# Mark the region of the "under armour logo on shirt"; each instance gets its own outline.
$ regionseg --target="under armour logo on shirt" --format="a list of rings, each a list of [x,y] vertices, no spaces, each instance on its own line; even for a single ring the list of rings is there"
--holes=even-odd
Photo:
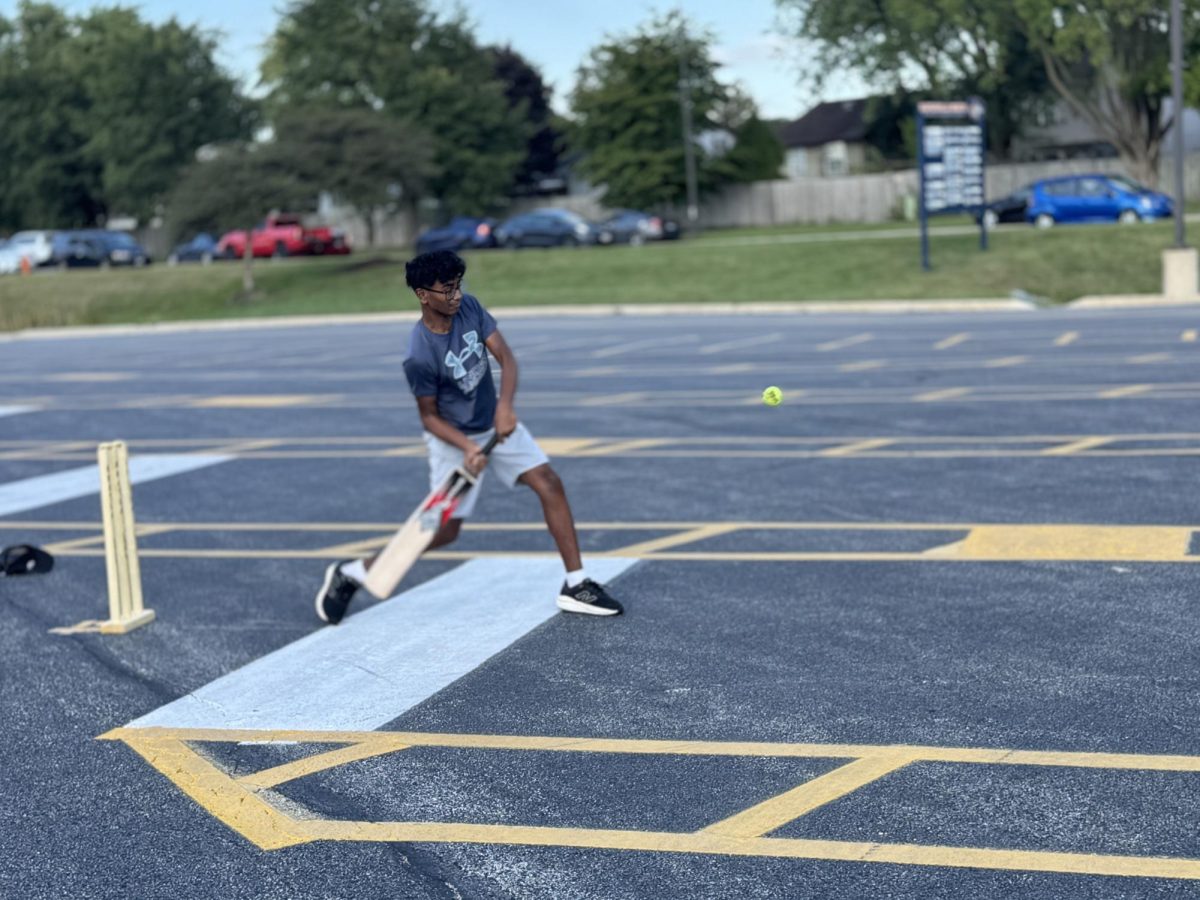
[[[466,346],[462,351],[461,355],[457,355],[452,351],[447,351],[444,361],[446,366],[452,368],[454,379],[463,379],[467,373],[465,364],[473,356],[477,356],[482,359],[484,355],[483,345],[478,341],[477,331],[470,331],[463,334],[463,340]]]

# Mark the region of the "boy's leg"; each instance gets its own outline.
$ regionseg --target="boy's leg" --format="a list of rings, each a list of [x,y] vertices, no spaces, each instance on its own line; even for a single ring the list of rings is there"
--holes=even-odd
[[[370,567],[378,557],[378,553],[361,561],[363,567],[359,570],[355,563],[360,561],[350,559],[338,560],[327,567],[324,581],[316,599],[316,610],[319,617],[328,624],[337,624],[343,618],[350,603]],[[425,552],[451,543],[457,539],[461,529],[462,519],[454,518],[444,523],[436,534]]]
[[[360,562],[352,559],[340,560],[327,567],[324,581],[315,601],[317,614],[325,622],[335,624],[343,618],[354,595],[366,576],[366,572],[375,561],[378,553]],[[427,433],[425,437],[429,452],[430,484],[432,489],[439,485],[462,461],[462,452]],[[483,478],[481,473],[476,484],[461,498],[457,511],[460,517],[451,519],[442,525],[427,550],[447,545],[458,538],[462,522],[472,512]]]
[[[547,462],[523,473],[517,480],[533,489],[541,501],[547,527],[555,541],[568,574],[580,573],[580,580],[575,584],[565,581],[556,600],[558,607],[564,611],[594,615],[619,615],[623,610],[622,605],[608,594],[604,587],[591,579],[582,576],[582,564],[573,517],[561,479]]]
[[[534,490],[542,504],[545,521],[554,540],[568,572],[573,572],[583,568],[573,516],[561,479],[549,464],[543,464],[524,473],[518,478],[518,482],[525,484]]]

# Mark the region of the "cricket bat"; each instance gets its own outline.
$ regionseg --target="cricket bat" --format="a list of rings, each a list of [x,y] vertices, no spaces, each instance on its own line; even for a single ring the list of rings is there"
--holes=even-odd
[[[461,499],[477,482],[477,477],[469,473],[464,466],[460,466],[426,497],[403,525],[389,541],[370,567],[364,585],[370,593],[380,600],[389,598],[407,572],[427,548],[442,525],[452,517]],[[481,449],[485,455],[489,454],[497,442],[498,436],[494,434]]]

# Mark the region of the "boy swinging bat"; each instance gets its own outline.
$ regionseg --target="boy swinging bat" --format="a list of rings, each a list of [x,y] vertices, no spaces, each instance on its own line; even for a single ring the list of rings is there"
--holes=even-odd
[[[620,615],[622,607],[602,586],[589,578],[581,560],[573,516],[561,481],[530,432],[519,421],[514,408],[518,377],[517,361],[491,315],[474,296],[462,292],[466,263],[453,251],[436,251],[415,256],[406,266],[406,282],[421,304],[421,319],[412,329],[404,370],[425,432],[432,492],[380,554],[366,560],[342,560],[329,565],[316,600],[317,615],[330,625],[340,622],[360,585],[382,599],[388,597],[422,552],[450,544],[458,537],[463,520],[473,511],[486,465],[510,488],[522,483],[533,490],[541,502],[547,527],[556,544],[567,574],[555,602],[565,612],[604,616]],[[489,350],[501,367],[501,388],[497,396],[489,361]]]

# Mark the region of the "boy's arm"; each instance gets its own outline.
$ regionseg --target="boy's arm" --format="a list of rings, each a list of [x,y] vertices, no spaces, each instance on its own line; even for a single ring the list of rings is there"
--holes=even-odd
[[[514,407],[514,400],[518,382],[518,367],[516,358],[498,328],[484,342],[501,367],[501,384],[495,420],[495,427],[501,439],[508,437],[517,426],[517,418]]]
[[[437,398],[433,396],[417,396],[416,400],[421,422],[426,431],[443,441],[457,447],[463,451],[465,467],[473,474],[477,474],[483,469],[487,459],[478,446],[464,433],[441,417],[437,409]]]

